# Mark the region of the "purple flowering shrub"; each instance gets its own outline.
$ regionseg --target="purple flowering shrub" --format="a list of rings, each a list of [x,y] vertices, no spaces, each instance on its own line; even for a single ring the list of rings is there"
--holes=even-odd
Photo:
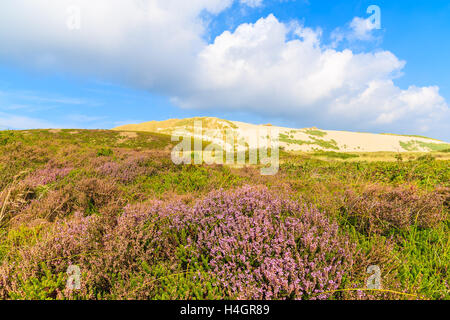
[[[138,177],[145,174],[150,174],[155,173],[156,169],[148,164],[151,159],[151,155],[142,155],[139,154],[135,155],[129,155],[129,157],[120,163],[111,161],[102,164],[95,170],[102,175],[107,176],[114,178],[123,183],[128,183],[134,180]]]
[[[345,273],[353,264],[354,247],[345,236],[340,235],[337,225],[329,222],[327,218],[315,209],[274,195],[266,188],[245,187],[231,193],[220,191],[211,193],[207,198],[197,203],[193,209],[177,217],[175,227],[179,230],[186,230],[189,235],[187,243],[190,247],[195,248],[197,256],[204,256],[208,258],[211,272],[216,275],[229,297],[241,299],[302,299],[328,298],[331,294],[326,292],[338,289]]]
[[[70,293],[65,288],[65,282],[59,283],[47,283],[46,293],[44,297],[35,295],[29,288],[33,286],[37,286],[44,281],[47,270],[58,278],[65,275],[68,266],[74,261],[85,267],[90,264],[90,259],[100,248],[103,229],[99,223],[101,219],[97,216],[85,217],[80,213],[76,213],[72,219],[66,223],[61,221],[53,226],[48,232],[42,232],[34,245],[24,249],[13,247],[8,257],[10,260],[20,261],[20,265],[6,261],[0,268],[0,298],[51,299],[61,298]]]
[[[261,187],[245,187],[231,192],[218,191],[211,193],[192,206],[177,202],[154,201],[150,203],[126,206],[122,215],[109,214],[85,216],[79,212],[68,221],[61,220],[41,235],[39,241],[28,247],[13,246],[6,259],[0,267],[0,298],[36,298],[32,289],[45,280],[46,285],[45,298],[131,299],[220,299],[227,298],[250,299],[327,299],[331,294],[327,292],[338,289],[342,283],[344,275],[352,266],[356,249],[346,237],[340,234],[338,227],[315,209],[273,194],[268,189]],[[71,264],[79,265],[83,273],[82,289],[73,293],[65,289],[66,269]],[[49,273],[55,277],[51,282],[48,278]],[[7,261],[20,261],[13,264]]]
[[[25,184],[33,188],[42,185],[46,185],[54,182],[66,176],[71,172],[73,168],[63,167],[62,168],[53,166],[47,166],[43,168],[38,170],[37,170],[29,175],[24,181]]]

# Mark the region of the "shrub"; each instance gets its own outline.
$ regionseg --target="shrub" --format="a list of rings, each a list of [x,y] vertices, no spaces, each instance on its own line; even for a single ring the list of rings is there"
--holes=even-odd
[[[36,292],[29,287],[40,288],[48,283],[49,289],[44,298],[123,298],[144,299],[157,298],[214,299],[218,298],[289,299],[327,299],[332,293],[324,293],[339,288],[345,273],[353,264],[354,247],[347,238],[341,235],[336,224],[331,223],[317,210],[272,194],[265,188],[245,187],[233,192],[213,192],[193,207],[176,202],[166,204],[159,202],[125,207],[123,215],[85,216],[79,212],[68,222],[59,221],[45,238],[30,246],[18,247],[7,254],[6,261],[0,267],[0,297],[20,298],[35,297]],[[74,294],[64,289],[65,270],[71,263],[79,265],[83,273],[82,290]]]
[[[427,162],[434,161],[435,159],[435,157],[430,154],[425,154],[427,155],[423,155],[417,158],[418,161],[422,161]]]
[[[101,148],[101,149],[97,151],[97,156],[103,156],[108,157],[113,155],[113,151],[109,148]]]
[[[16,216],[14,218],[13,224],[18,225],[24,222],[39,219],[45,219],[49,221],[53,221],[57,218],[62,218],[71,213],[75,209],[75,204],[71,195],[65,188],[60,190],[54,190],[48,191],[47,195],[42,200],[38,197],[31,200],[29,204]]]
[[[138,177],[145,174],[153,174],[157,170],[154,168],[146,166],[149,161],[148,157],[144,155],[136,155],[128,158],[124,161],[119,163],[115,162],[107,162],[102,164],[97,170],[100,174],[112,177],[123,183],[128,183],[134,180]]]
[[[63,178],[71,172],[73,168],[63,167],[64,168],[55,167],[50,165],[36,171],[29,175],[24,181],[25,184],[29,186],[34,188],[41,185],[46,185],[54,182],[61,178]]]
[[[95,178],[84,178],[79,181],[69,190],[74,195],[77,207],[79,211],[83,211],[89,214],[96,213],[100,213],[101,209],[107,208],[111,209],[119,207],[124,205],[125,201],[123,197],[123,192],[119,189],[114,181],[106,180]]]
[[[370,234],[374,232],[380,234],[386,234],[396,230],[405,230],[412,226],[417,226],[421,228],[430,228],[435,226],[445,219],[445,211],[443,210],[444,198],[439,192],[420,192],[417,188],[412,186],[408,188],[402,187],[384,187],[377,185],[366,188],[359,196],[355,191],[348,191],[346,195],[346,205],[343,209],[359,230],[366,234]]]
[[[344,273],[352,265],[353,248],[347,239],[339,234],[338,226],[329,222],[325,216],[315,209],[271,194],[266,188],[245,187],[231,193],[219,191],[211,193],[206,199],[198,203],[190,210],[177,217],[177,231],[187,233],[187,245],[195,250],[196,258],[208,259],[211,272],[216,276],[229,297],[241,299],[278,299],[327,298],[332,294],[323,292],[338,289]]]

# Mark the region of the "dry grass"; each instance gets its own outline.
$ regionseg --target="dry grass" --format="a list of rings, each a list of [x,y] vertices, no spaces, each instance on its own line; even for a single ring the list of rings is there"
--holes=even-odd
[[[26,170],[19,173],[19,174],[15,176],[12,183],[4,188],[0,194],[0,200],[1,200],[6,190],[8,190],[6,194],[6,196],[2,203],[0,213],[0,226],[1,226],[6,216],[6,211],[10,197],[13,190],[17,183],[18,179],[29,172],[29,170]]]

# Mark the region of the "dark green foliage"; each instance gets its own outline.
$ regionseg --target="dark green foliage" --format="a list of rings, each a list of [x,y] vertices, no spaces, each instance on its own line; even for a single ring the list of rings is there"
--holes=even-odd
[[[107,148],[103,148],[97,151],[97,156],[107,156],[105,157],[111,156],[113,155],[113,151],[111,149]]]

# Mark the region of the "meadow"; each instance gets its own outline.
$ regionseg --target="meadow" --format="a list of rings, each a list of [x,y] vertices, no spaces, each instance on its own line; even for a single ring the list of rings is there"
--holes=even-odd
[[[342,153],[338,152],[280,153],[280,170],[276,176],[262,176],[258,166],[233,167],[221,165],[174,165],[169,155],[174,145],[168,135],[141,132],[131,133],[102,130],[29,130],[25,131],[0,131],[0,299],[368,299],[450,299],[450,218],[450,153],[446,150],[423,153]],[[382,290],[366,289],[369,265],[378,265],[381,270]],[[80,290],[70,290],[66,285],[69,265],[78,265],[82,273]]]

